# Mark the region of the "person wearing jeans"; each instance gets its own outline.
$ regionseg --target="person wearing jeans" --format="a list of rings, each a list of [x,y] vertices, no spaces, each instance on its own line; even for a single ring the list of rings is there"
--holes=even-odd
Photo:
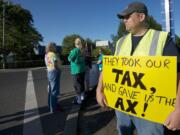
[[[60,94],[60,81],[61,71],[59,69],[55,69],[55,70],[48,71],[48,105],[52,113],[53,112],[54,112],[58,110],[59,109],[58,106],[59,106],[58,101],[58,97]]]
[[[119,135],[133,135],[134,130],[135,128],[138,134],[139,135],[164,135],[164,130],[161,124],[155,123],[142,119],[138,118],[134,116],[131,116],[121,112],[117,111],[115,111],[117,120],[117,128]]]
[[[58,103],[58,97],[60,94],[60,77],[61,73],[60,66],[61,63],[56,51],[56,47],[55,43],[51,42],[46,47],[45,62],[47,69],[48,85],[48,105],[51,113],[56,112],[62,111],[62,107],[61,109]]]
[[[164,135],[165,131],[164,126],[170,130],[174,131],[176,130],[180,130],[180,73],[180,56],[177,47],[174,43],[168,32],[160,31],[154,30],[156,29],[149,28],[147,24],[148,10],[145,4],[141,2],[136,2],[134,1],[127,6],[123,11],[118,14],[118,18],[122,20],[125,26],[128,33],[120,38],[116,43],[115,56],[177,56],[177,77],[178,75],[177,82],[178,85],[177,90],[177,96],[174,111],[169,114],[164,125],[158,123],[142,119],[116,110],[117,124],[117,128],[119,132],[119,135],[132,135],[133,130],[136,129],[138,135]],[[106,99],[103,92],[103,76],[107,76],[101,73],[99,79],[98,86],[96,92],[96,96],[98,103],[102,106],[107,106]]]

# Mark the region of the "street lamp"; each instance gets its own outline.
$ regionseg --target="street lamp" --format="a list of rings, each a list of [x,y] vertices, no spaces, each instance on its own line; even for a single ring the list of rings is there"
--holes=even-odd
[[[6,67],[6,61],[5,48],[5,9],[6,11],[5,6],[5,2],[7,1],[3,1],[3,21],[2,19],[3,23],[3,27],[2,25],[3,29],[3,31],[2,35],[3,33],[2,40],[3,54],[3,69],[7,68]],[[8,4],[9,6],[9,1],[7,0]]]
[[[175,29],[174,24],[173,11],[174,13],[173,8],[173,4],[174,6],[173,1],[174,0],[162,0],[161,7],[162,5],[162,12],[164,19],[163,25],[165,25],[164,28],[165,31],[170,32],[172,38],[175,42]]]
[[[5,54],[5,5],[3,2],[3,21],[2,19],[3,23],[3,27],[2,25],[3,31],[3,32],[2,35],[3,33],[2,41],[3,55],[3,69],[7,68],[5,66],[6,61]]]

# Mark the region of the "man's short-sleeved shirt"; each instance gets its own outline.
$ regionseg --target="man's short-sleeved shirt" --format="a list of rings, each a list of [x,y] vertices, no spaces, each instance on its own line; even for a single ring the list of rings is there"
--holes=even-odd
[[[171,39],[169,35],[168,35],[164,48],[163,52],[163,56],[177,56],[177,72],[180,72],[180,51],[179,53],[178,48],[173,41],[172,38]],[[131,55],[132,55],[135,49],[140,41],[143,37],[144,36],[132,36],[132,48]]]

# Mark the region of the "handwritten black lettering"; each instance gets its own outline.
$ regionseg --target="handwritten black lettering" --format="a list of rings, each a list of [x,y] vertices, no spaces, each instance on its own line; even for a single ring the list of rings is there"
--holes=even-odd
[[[130,112],[134,114],[137,114],[135,110],[136,105],[137,107],[138,102],[136,101],[126,100],[128,107],[125,111],[125,109],[124,105],[123,100],[122,98],[118,98],[115,104],[115,108],[119,108],[123,111]]]
[[[103,87],[104,89],[109,90],[113,92],[116,92],[116,85],[115,84],[105,83],[104,82]]]
[[[168,68],[169,70],[169,66],[167,66],[171,63],[169,59],[165,59],[164,62],[164,67]]]
[[[127,82],[127,85],[131,87],[131,82],[130,78],[129,71],[126,71],[121,82],[122,86],[123,85]]]
[[[114,57],[110,58],[108,57],[104,57],[104,64],[107,65],[113,66],[117,66],[119,61],[119,57]]]
[[[140,60],[141,59],[136,59],[124,57],[120,59],[122,60],[122,66],[136,67],[137,66],[141,67]]]
[[[123,70],[113,69],[112,68],[112,72],[115,73],[116,73],[116,77],[115,82],[118,83],[120,73],[121,74],[123,74]]]
[[[132,79],[130,77],[130,73],[129,71],[125,71],[124,76],[123,74],[123,70],[117,69],[112,69],[112,72],[115,73],[116,73],[115,82],[118,83],[119,81],[119,76],[122,75],[123,75],[122,80],[120,83],[123,85],[125,85],[127,81],[127,86],[137,88],[139,86],[141,87],[139,88],[146,90],[146,88],[144,84],[141,79],[142,79],[142,78],[144,75],[144,73],[140,73],[132,72],[133,76],[135,81],[133,85],[132,84]]]
[[[131,99],[137,99],[137,96],[140,92],[129,90],[125,89],[124,87],[120,86],[119,89],[118,94],[123,97],[127,97]]]
[[[146,90],[146,88],[142,81],[141,80],[144,75],[143,73],[139,73],[139,75],[135,72],[133,72],[133,75],[135,79],[135,82],[133,86],[131,87],[137,88],[138,84],[140,87],[140,88]]]
[[[123,99],[122,98],[118,98],[115,105],[115,108],[119,108],[120,106],[121,110],[123,110],[124,112],[125,108],[124,110]]]
[[[157,96],[155,97],[158,101],[158,103],[163,105],[170,106],[174,106],[175,104],[175,102],[176,98],[168,98],[164,96]]]
[[[148,59],[146,62],[146,67],[151,68],[165,68],[169,69],[169,64],[171,63],[169,59],[165,59],[164,61],[160,60],[156,60]]]
[[[135,110],[136,105],[137,107],[138,102],[136,101],[132,102],[131,100],[127,100],[128,106],[129,106],[126,110],[126,112],[130,112],[134,114],[137,114]]]

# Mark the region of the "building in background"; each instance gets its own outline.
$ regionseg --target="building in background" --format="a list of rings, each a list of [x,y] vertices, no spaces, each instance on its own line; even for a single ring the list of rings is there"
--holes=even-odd
[[[106,40],[99,40],[101,41],[96,41],[96,47],[103,47],[108,48],[113,52],[114,52],[114,48],[112,43],[110,41]]]
[[[111,44],[108,40],[102,40],[100,41],[96,41],[96,47],[110,47],[110,43]]]
[[[38,46],[34,48],[34,51],[36,55],[39,55],[44,57],[45,53],[45,47],[47,46],[39,45]],[[62,47],[58,45],[57,44],[56,49],[59,55],[61,52]]]

